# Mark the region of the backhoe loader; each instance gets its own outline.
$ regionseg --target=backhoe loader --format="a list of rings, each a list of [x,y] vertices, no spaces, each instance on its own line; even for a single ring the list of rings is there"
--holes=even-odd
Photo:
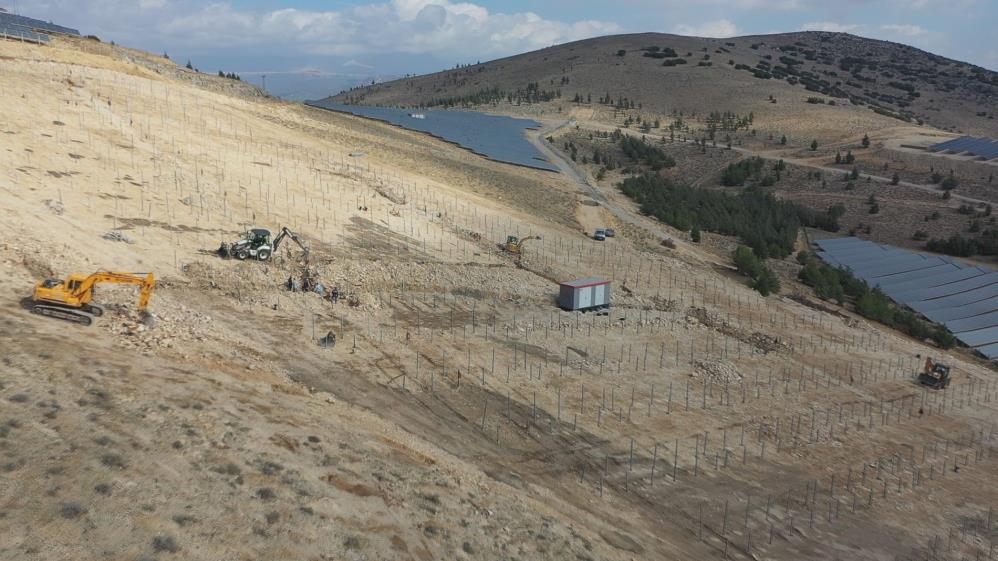
[[[242,239],[230,244],[223,241],[216,253],[223,258],[233,257],[240,260],[244,260],[252,257],[261,261],[267,261],[273,253],[277,252],[284,238],[290,237],[303,251],[303,260],[307,264],[309,260],[309,248],[299,236],[286,227],[282,227],[280,232],[271,242],[271,232],[263,228],[254,228],[248,231]]]
[[[521,255],[522,253],[523,246],[527,241],[534,240],[541,240],[541,236],[531,236],[519,239],[515,236],[509,235],[505,243],[499,244],[500,249],[515,255]]]
[[[90,275],[70,274],[65,280],[57,279],[46,279],[36,284],[32,297],[33,305],[31,309],[33,313],[90,326],[92,320],[91,316],[101,316],[104,310],[92,303],[95,285],[104,283],[140,285],[139,311],[145,311],[155,286],[155,279],[153,273],[136,273],[99,271]]]
[[[919,374],[918,379],[919,383],[932,389],[944,389],[950,384],[950,366],[934,361],[931,357],[927,357],[923,367],[923,371]]]

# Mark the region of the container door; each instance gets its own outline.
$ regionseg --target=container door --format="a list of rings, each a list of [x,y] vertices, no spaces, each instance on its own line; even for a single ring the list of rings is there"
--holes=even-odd
[[[594,294],[592,306],[601,306],[606,304],[606,285],[601,284],[593,287]]]
[[[579,289],[579,301],[578,305],[579,309],[584,309],[592,306],[593,294],[593,287],[590,286]]]

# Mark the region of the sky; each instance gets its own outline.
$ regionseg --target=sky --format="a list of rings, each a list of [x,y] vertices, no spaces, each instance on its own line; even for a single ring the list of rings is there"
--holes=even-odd
[[[806,30],[843,31],[858,35],[909,44],[948,57],[998,70],[998,44],[992,39],[998,16],[998,0],[553,0],[537,1],[371,0],[0,0],[0,6],[21,14],[80,29],[82,33],[169,56],[182,64],[189,60],[203,72],[236,72],[244,79],[261,85],[265,74],[268,92],[295,99],[320,98],[353,85],[411,74],[420,74],[515,54],[592,36],[647,31],[714,37],[725,37]]]

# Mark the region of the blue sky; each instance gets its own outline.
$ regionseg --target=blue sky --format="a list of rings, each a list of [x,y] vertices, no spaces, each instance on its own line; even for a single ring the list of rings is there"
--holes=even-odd
[[[998,20],[998,0],[548,0],[544,2],[473,0],[353,0],[0,0],[0,5],[32,17],[50,20],[126,45],[167,54],[182,63],[189,59],[203,71],[231,70],[259,84],[265,72],[270,92],[291,97],[317,97],[363,81],[434,71],[464,63],[487,60],[586,37],[617,33],[651,31],[718,37],[809,29],[839,31],[910,44],[942,55],[998,70],[998,44],[993,39],[994,25]]]

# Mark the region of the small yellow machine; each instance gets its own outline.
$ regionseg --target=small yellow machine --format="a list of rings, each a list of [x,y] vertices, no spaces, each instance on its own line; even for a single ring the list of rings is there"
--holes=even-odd
[[[103,309],[91,303],[96,285],[102,283],[131,284],[140,286],[139,311],[145,311],[155,286],[155,280],[152,273],[132,273],[99,271],[90,275],[70,274],[65,280],[55,279],[47,279],[34,286],[32,313],[87,325],[92,323],[91,316],[102,316]]]
[[[530,240],[540,240],[541,236],[532,236],[519,239],[515,236],[508,236],[506,242],[500,245],[500,248],[507,252],[516,255],[521,255],[524,243]]]

